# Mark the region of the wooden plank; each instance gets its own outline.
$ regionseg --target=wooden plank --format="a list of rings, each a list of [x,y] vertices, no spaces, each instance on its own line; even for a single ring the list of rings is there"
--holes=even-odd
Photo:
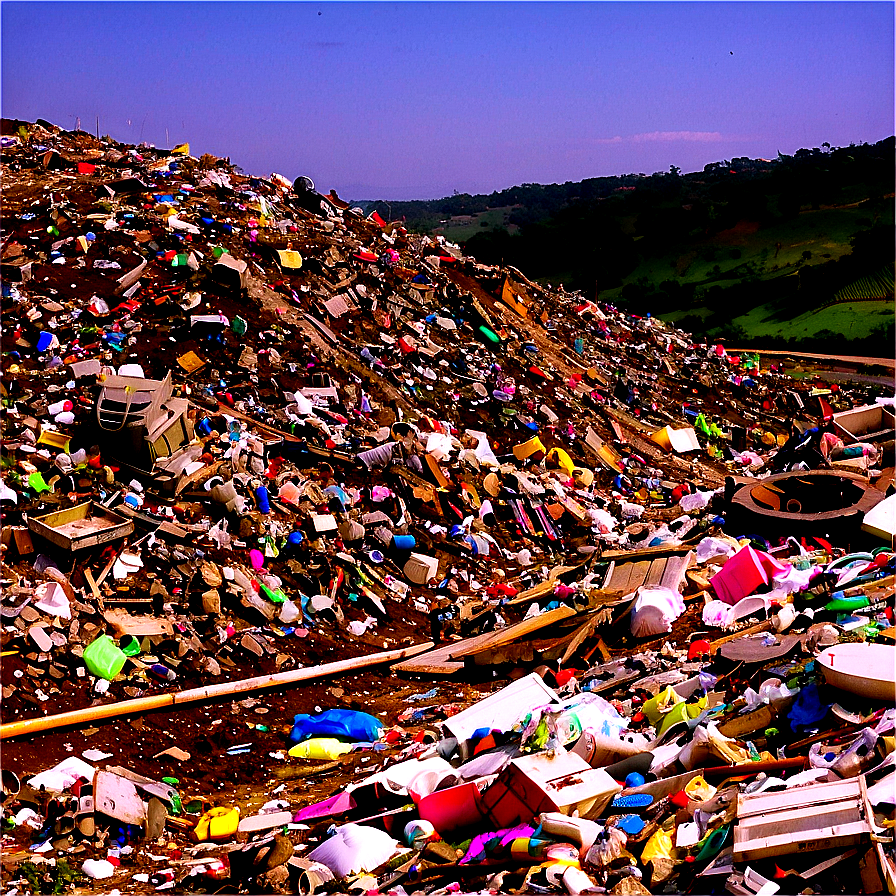
[[[134,616],[122,609],[112,609],[104,611],[104,620],[111,625],[118,637],[129,635],[140,637],[151,635],[173,635],[173,624],[166,619],[161,619],[151,616]]]
[[[709,579],[706,575],[704,570],[694,570],[688,569],[685,576],[690,586],[699,591],[705,592],[710,590],[710,583]]]
[[[605,590],[612,592],[626,593],[632,590],[628,587],[632,577],[632,568],[633,564],[626,563],[624,564],[620,563],[615,566],[612,578],[606,583]]]
[[[603,639],[598,634],[595,647],[605,663],[611,661],[611,653]],[[594,651],[592,650],[589,654],[589,660]]]
[[[644,584],[647,586],[657,586],[661,585],[662,581],[667,565],[671,561],[667,558],[659,558],[651,562]]]
[[[716,648],[724,644],[742,637],[764,631],[769,631],[773,629],[773,623],[770,621],[764,621],[734,633],[715,640],[710,643],[710,653],[714,652]]]
[[[530,663],[538,660],[542,662],[552,662],[557,659],[567,639],[537,639],[502,645],[496,648],[486,648],[464,659],[472,662],[478,666],[496,666],[510,663],[518,665],[522,663]]]
[[[89,568],[85,568],[83,572],[84,577],[95,599],[102,600],[101,595],[96,582]]]
[[[598,622],[597,614],[594,614],[588,619],[577,629],[560,660],[560,666],[563,667],[582,645],[594,632]]]
[[[606,589],[608,584],[611,580],[614,573],[616,564],[614,560],[610,560],[609,564],[602,583],[602,589]]]
[[[101,586],[105,580],[120,552],[121,551],[116,551],[109,559],[105,566],[96,580],[97,587]],[[125,546],[122,546],[123,551]]]
[[[633,563],[621,566],[617,565],[617,572],[623,572],[628,571],[629,574],[626,585],[619,589],[629,594],[645,584],[650,568],[652,560],[641,560]],[[611,582],[610,591],[616,587],[615,579]]]
[[[528,602],[544,596],[552,592],[555,586],[555,581],[549,579],[521,592],[506,603],[509,605],[516,605]]]
[[[515,641],[569,617],[575,616],[577,611],[564,605],[533,618],[494,632],[487,633],[486,640],[481,643],[456,646],[450,655],[450,659],[457,659],[477,653],[484,649],[494,648]]]
[[[654,559],[655,557],[664,556],[681,555],[689,553],[691,549],[686,546],[656,545],[658,546],[642,548],[634,551],[612,550],[604,551],[602,555],[602,559],[615,559],[625,562],[644,559]]]
[[[430,675],[449,676],[456,674],[464,668],[464,663],[459,661],[450,661],[449,656],[460,642],[451,642],[426,653],[398,662],[390,667],[391,671]],[[477,638],[485,639],[485,635],[481,635]]]
[[[843,853],[823,861],[802,872],[796,872],[804,879],[809,879],[829,869],[845,859],[850,858],[858,853],[858,849],[851,849]]]

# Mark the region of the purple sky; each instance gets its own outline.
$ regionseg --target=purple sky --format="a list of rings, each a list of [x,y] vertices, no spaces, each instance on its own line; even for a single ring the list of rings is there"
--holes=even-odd
[[[2,113],[6,118],[44,118],[67,128],[95,129],[123,141],[170,145],[188,139],[193,154],[227,155],[249,174],[309,175],[324,192],[332,186],[347,200],[433,198],[460,192],[489,192],[525,182],[549,183],[634,172],[652,173],[675,165],[688,173],[708,163],[739,156],[769,157],[807,147],[877,141],[894,133],[894,6],[893,2],[555,3],[4,3],[2,7]]]

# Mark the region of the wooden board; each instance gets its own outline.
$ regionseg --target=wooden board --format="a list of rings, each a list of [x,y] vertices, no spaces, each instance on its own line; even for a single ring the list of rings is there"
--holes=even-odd
[[[633,592],[646,583],[653,560],[639,560],[632,563],[621,564],[617,561],[616,570],[606,590],[615,591],[626,594]]]
[[[501,630],[497,632],[489,632],[463,640],[449,643],[426,653],[407,659],[395,664],[391,667],[391,671],[415,674],[452,676],[464,669],[463,657],[471,656],[480,651],[511,643],[516,639],[540,630],[562,619],[575,615],[575,611],[567,607],[559,607],[557,609]]]
[[[575,610],[566,606],[560,606],[555,609],[497,631],[487,633],[485,640],[480,643],[456,645],[450,655],[450,659],[460,659],[488,649],[493,649],[513,642],[576,614]]]
[[[598,615],[595,613],[582,624],[574,634],[567,647],[560,661],[561,667],[565,665],[569,660],[584,643],[587,639],[593,635],[598,623]]]
[[[637,560],[650,559],[663,556],[683,555],[689,553],[691,549],[685,546],[657,545],[657,546],[641,548],[633,551],[615,550],[604,551],[602,555],[603,560],[613,559],[618,562],[632,562]]]
[[[100,505],[93,502],[86,502],[79,505],[50,513],[40,517],[32,517],[28,519],[28,528],[58,546],[73,551],[107,543],[129,535],[134,531],[134,523]]]
[[[609,593],[629,594],[644,586],[660,586],[669,588],[674,591],[679,591],[686,571],[693,561],[693,554],[688,548],[663,546],[658,546],[627,553],[617,551],[605,552],[601,559],[605,560],[610,559],[613,565],[603,589]]]
[[[645,582],[645,586],[659,586],[665,573],[666,567],[669,560],[666,558],[660,558],[651,562]]]
[[[104,616],[105,621],[112,627],[118,637],[129,635],[140,638],[144,636],[163,635],[171,636],[173,632],[173,624],[165,619],[161,619],[151,616],[134,616],[122,609],[110,609],[105,611]]]

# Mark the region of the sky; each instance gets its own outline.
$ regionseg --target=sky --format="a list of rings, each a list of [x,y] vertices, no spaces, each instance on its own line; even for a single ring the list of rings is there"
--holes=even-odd
[[[345,200],[437,198],[457,192],[486,193],[524,183],[555,183],[616,174],[701,170],[707,163],[743,156],[767,158],[805,148],[877,141],[894,134],[894,4],[890,2],[517,2],[48,3],[1,2],[2,116],[94,130],[120,141],[168,146],[188,140],[193,155],[227,156],[247,174],[309,176],[323,193],[333,187]]]

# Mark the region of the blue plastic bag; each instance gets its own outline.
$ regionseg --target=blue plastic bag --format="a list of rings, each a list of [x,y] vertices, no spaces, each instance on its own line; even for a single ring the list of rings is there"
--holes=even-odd
[[[815,728],[827,715],[832,704],[826,704],[821,701],[818,687],[813,682],[802,688],[788,715],[793,731]]]
[[[290,742],[297,743],[312,737],[334,737],[353,742],[370,742],[379,739],[383,731],[382,721],[371,715],[353,710],[331,709],[315,715],[297,714],[294,718],[294,725],[290,733]]]

